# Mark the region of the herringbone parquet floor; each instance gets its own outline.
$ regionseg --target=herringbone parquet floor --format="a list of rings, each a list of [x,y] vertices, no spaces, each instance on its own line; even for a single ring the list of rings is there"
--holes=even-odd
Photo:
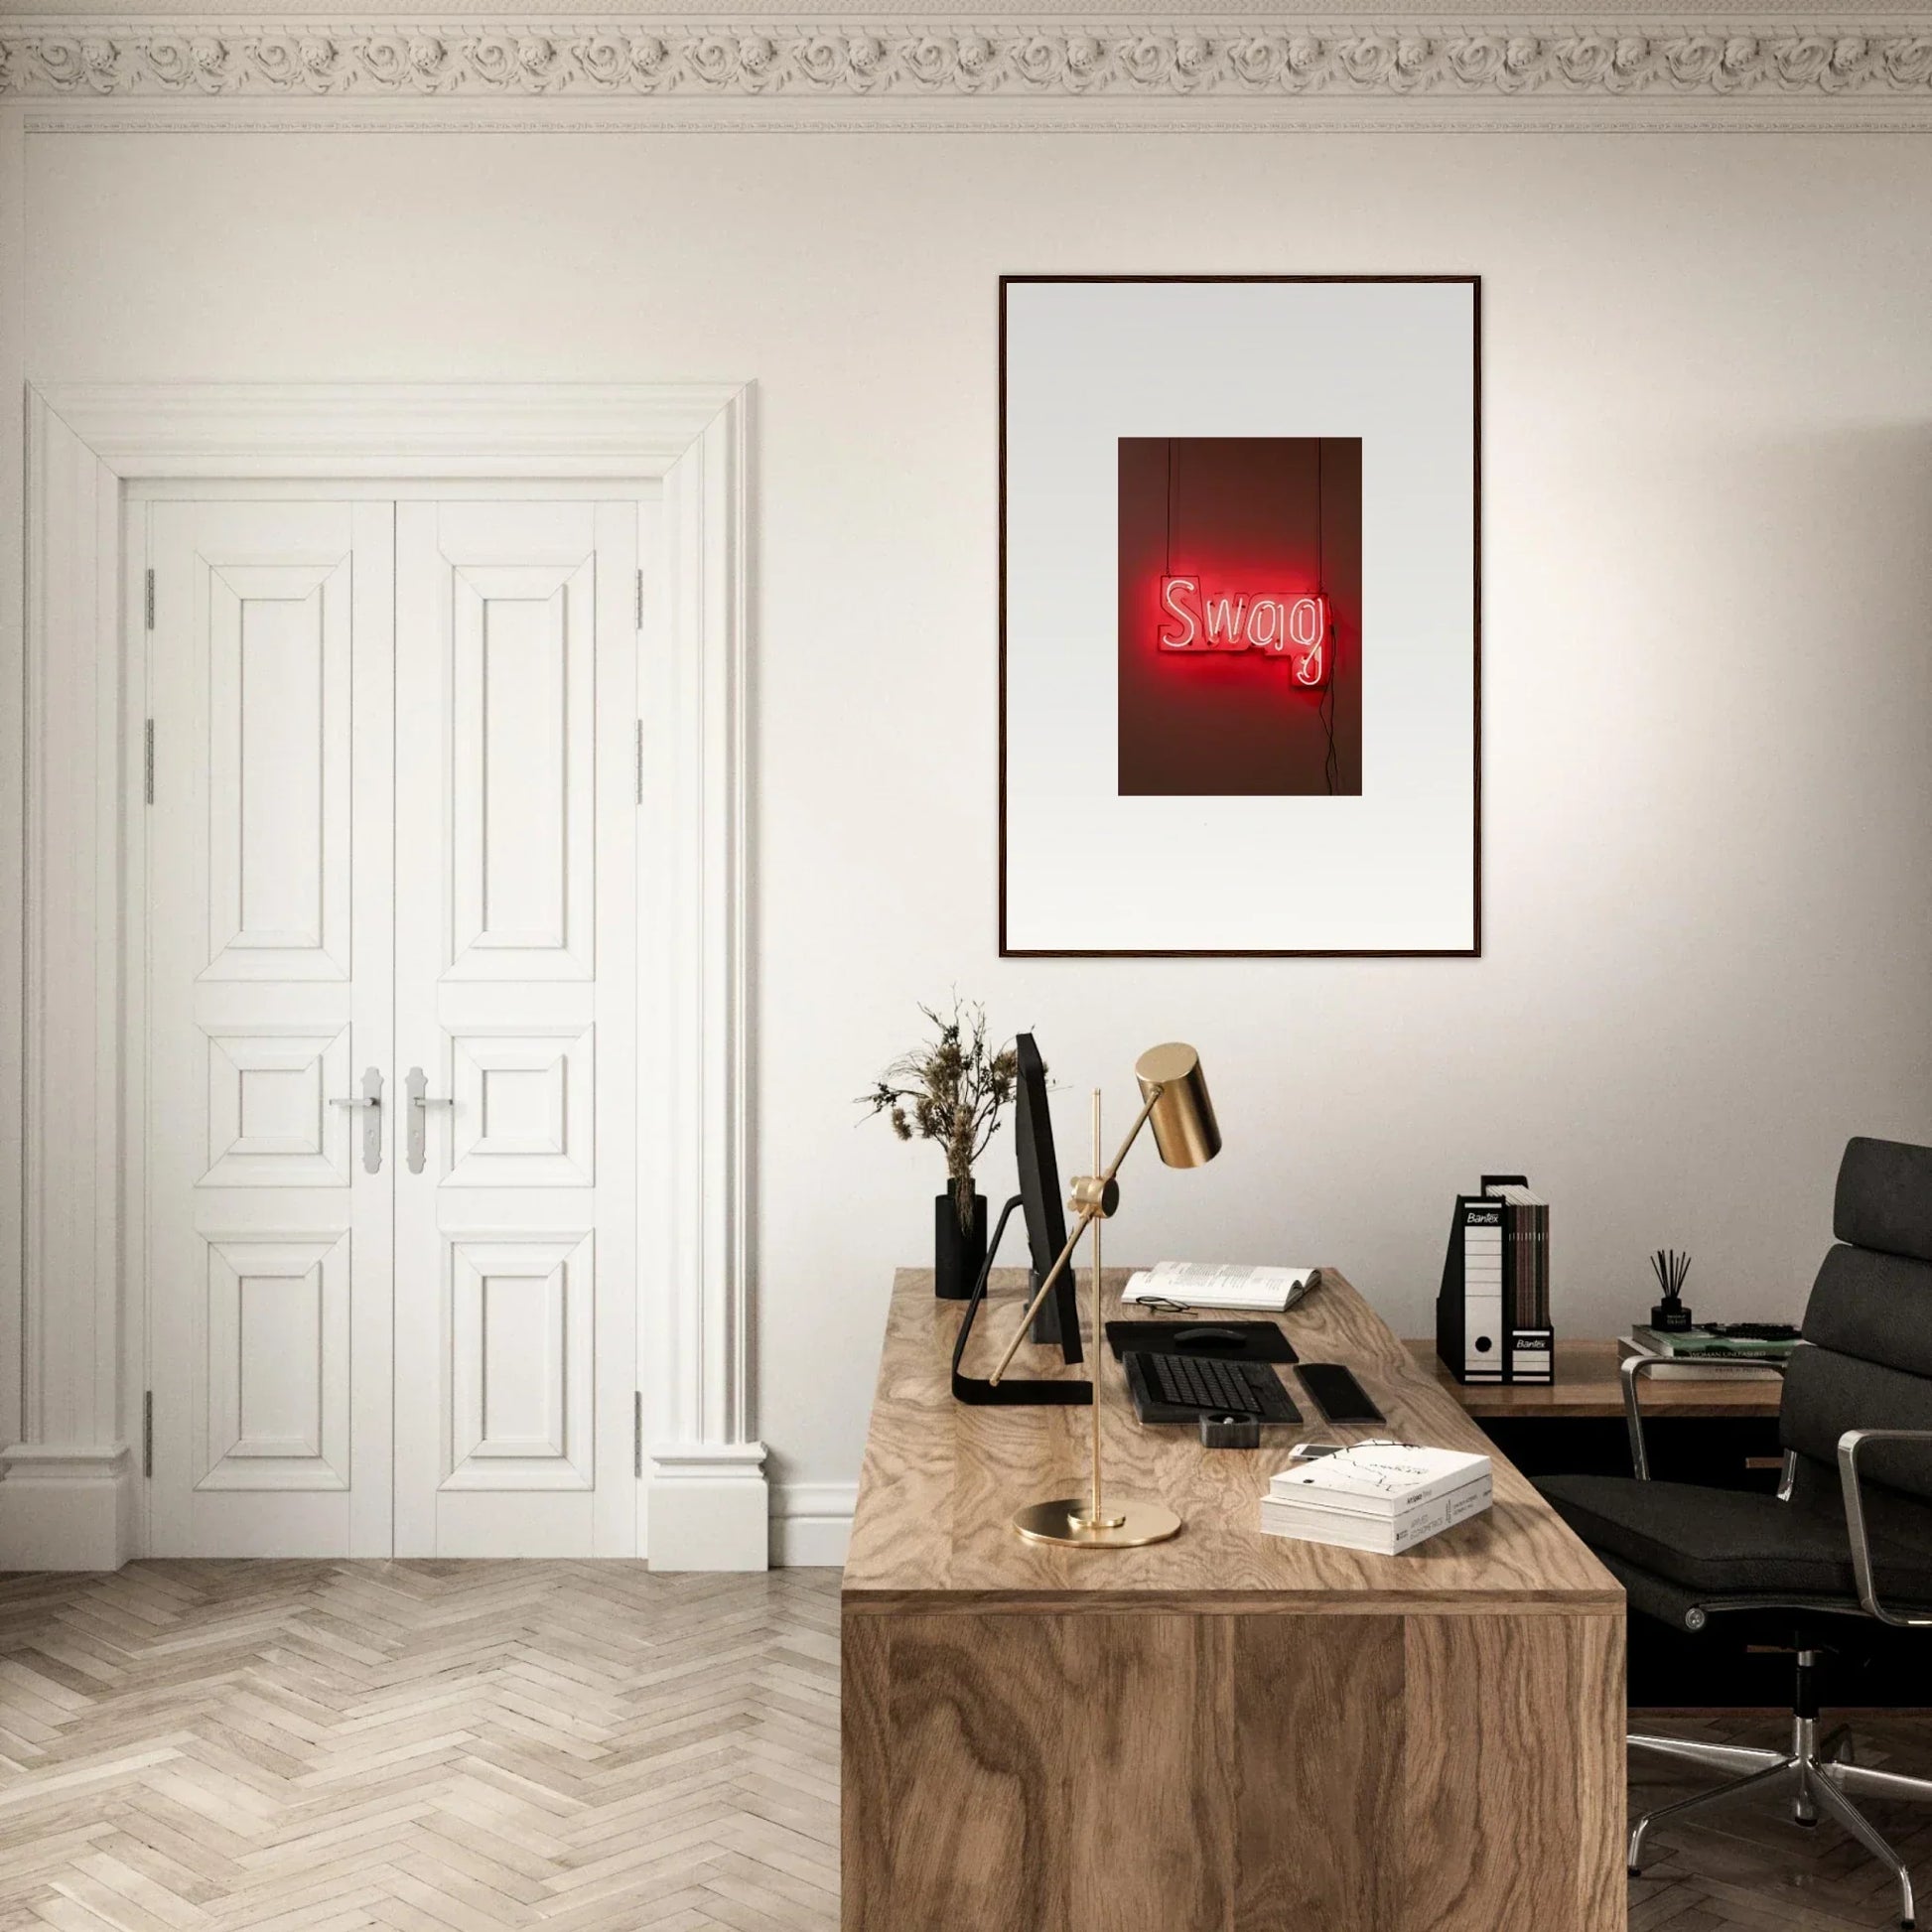
[[[634,1564],[504,1563],[141,1563],[113,1576],[0,1581],[0,1932],[52,1926],[63,1932],[491,1932],[534,1927],[574,1932],[824,1932],[837,1927],[837,1580],[828,1570],[726,1577],[653,1577]],[[1658,1838],[1654,1863],[1631,1887],[1631,1932],[1861,1932],[1890,1923],[1891,1892],[1880,1871],[1832,1828],[1795,1832],[1771,1809],[1743,1809]],[[1932,1768],[1932,1714],[1861,1720],[1863,1761]],[[1912,1860],[1932,1898],[1932,1809],[1872,1805],[1873,1817]],[[1775,1741],[1777,1719],[1671,1720],[1697,1733]],[[1666,1764],[1633,1761],[1633,1802],[1649,1806],[1685,1788]]]
[[[822,1570],[726,1577],[654,1577],[633,1563],[166,1563],[90,1578],[15,1578],[0,1587],[0,1932],[55,1926],[62,1932],[499,1932],[510,1926],[605,1932],[787,1932],[837,1923],[837,1573]]]

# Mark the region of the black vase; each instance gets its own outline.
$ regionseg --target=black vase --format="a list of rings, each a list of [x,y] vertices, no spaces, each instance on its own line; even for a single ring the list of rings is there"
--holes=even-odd
[[[949,1186],[935,1198],[935,1253],[934,1264],[935,1296],[940,1299],[968,1300],[986,1258],[988,1238],[988,1201],[975,1188],[972,1193],[969,1227],[962,1228],[953,1187]]]

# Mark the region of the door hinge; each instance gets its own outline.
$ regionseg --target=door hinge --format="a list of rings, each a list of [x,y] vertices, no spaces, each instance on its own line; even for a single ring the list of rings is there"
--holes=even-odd
[[[151,1478],[154,1472],[154,1398],[151,1390],[144,1393],[143,1420],[143,1476]]]
[[[150,631],[155,627],[156,590],[156,575],[154,569],[150,567],[145,571],[144,599],[145,609],[145,628]]]
[[[634,742],[634,780],[635,802],[641,806],[644,799],[644,722],[640,719],[635,721]]]
[[[633,1392],[633,1475],[640,1480],[643,1474],[643,1417],[641,1391]]]
[[[144,796],[146,804],[151,805],[155,802],[155,726],[153,718],[145,720],[144,741]]]
[[[635,592],[634,624],[636,629],[642,630],[644,621],[644,572],[640,567],[635,573]]]

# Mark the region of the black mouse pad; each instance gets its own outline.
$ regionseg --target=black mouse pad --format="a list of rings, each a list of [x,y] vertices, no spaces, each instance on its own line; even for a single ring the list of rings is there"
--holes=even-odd
[[[1117,1320],[1106,1323],[1106,1332],[1116,1358],[1120,1358],[1124,1345],[1143,1352],[1292,1364],[1300,1358],[1276,1322],[1261,1320],[1218,1320],[1207,1316],[1183,1320]]]

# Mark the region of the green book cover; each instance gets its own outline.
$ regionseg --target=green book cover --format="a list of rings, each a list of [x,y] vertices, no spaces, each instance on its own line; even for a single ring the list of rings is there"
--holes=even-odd
[[[1733,1356],[1748,1359],[1782,1359],[1790,1354],[1797,1344],[1795,1340],[1782,1340],[1717,1335],[1703,1328],[1669,1332],[1643,1327],[1633,1331],[1633,1339],[1653,1351],[1676,1357],[1697,1356]]]

